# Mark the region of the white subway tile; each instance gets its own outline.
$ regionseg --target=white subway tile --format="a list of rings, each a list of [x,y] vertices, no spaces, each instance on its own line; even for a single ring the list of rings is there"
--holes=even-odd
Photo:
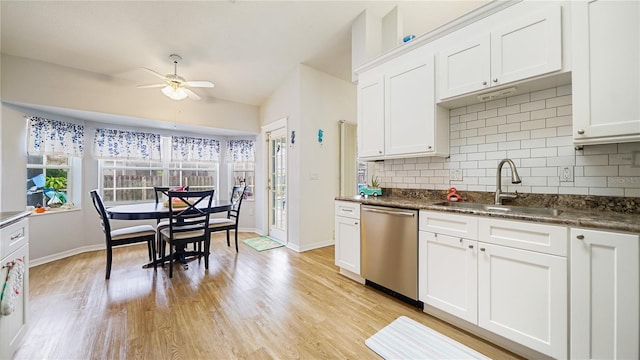
[[[477,152],[478,150],[478,145],[466,145],[468,146],[463,146],[460,148],[461,152],[462,153],[466,153]]]
[[[475,169],[467,169],[463,170],[464,177],[465,181],[467,177],[485,177],[486,175],[486,169],[482,168],[477,168]]]
[[[502,125],[498,126],[498,132],[501,133],[506,133],[520,131],[521,127],[519,126],[522,124],[518,123],[514,123],[510,124]]]
[[[405,162],[405,159],[401,159],[403,158],[399,159],[394,159],[392,160],[394,165],[401,164],[402,166]]]
[[[499,151],[500,150],[516,150],[521,148],[520,143],[519,141],[509,141],[507,142],[502,142],[498,144]]]
[[[572,116],[567,115],[569,116],[559,116],[546,119],[547,127],[570,126],[572,125]]]
[[[486,126],[488,127],[480,128],[478,130],[478,135],[490,135],[497,134],[497,126]]]
[[[493,108],[495,109],[489,109],[485,111],[482,111],[478,112],[478,119],[485,119],[495,117],[497,116],[497,109]]]
[[[506,99],[504,98],[500,99],[494,100],[493,101],[489,101],[485,103],[486,107],[487,110],[496,108],[505,107],[506,105]]]
[[[478,145],[478,150],[479,152],[483,152],[496,151],[498,146],[497,147],[497,143],[486,143],[488,144],[484,144]]]
[[[632,155],[630,154],[610,154],[609,157],[609,164],[612,165],[630,165],[632,162]]]
[[[492,126],[506,124],[506,116],[498,116],[500,117],[490,118],[486,119],[486,126]]]
[[[530,119],[530,113],[528,112],[522,112],[524,113],[520,113],[507,115],[507,123],[524,122],[529,121]]]
[[[467,124],[465,123],[460,123],[458,124],[454,124],[450,125],[450,131],[461,131],[466,130],[467,126]]]
[[[474,185],[472,186],[468,186],[467,192],[468,191],[477,191],[484,192],[489,191],[487,186],[478,185]]]
[[[547,185],[549,186],[556,187],[556,190],[560,185],[560,181],[559,176],[554,176],[556,177],[551,176],[549,177],[547,177]]]
[[[407,176],[411,177],[415,177],[420,176],[420,171],[418,170],[410,170],[407,172]]]
[[[467,154],[465,153],[459,153],[461,154],[450,155],[450,161],[452,162],[456,162],[465,161],[468,159],[466,158]]]
[[[394,164],[393,166],[392,164],[391,170],[398,171],[402,170],[403,168],[403,164]]]
[[[456,116],[463,115],[467,113],[467,109],[466,106],[462,107],[453,109],[450,110],[450,117]]]
[[[450,119],[450,125],[455,124],[461,123],[460,122],[460,116],[452,116],[448,119]]]
[[[450,146],[457,146],[466,145],[467,143],[467,139],[465,138],[462,138],[458,139],[450,139]]]
[[[521,166],[524,167],[530,168],[535,167],[546,167],[546,158],[522,158],[521,161]]]
[[[429,169],[434,169],[432,170],[440,169],[444,169],[446,164],[441,162],[439,163],[434,162],[429,164]]]
[[[502,134],[491,135],[487,135],[486,138],[486,143],[499,143],[505,141],[506,141],[506,134],[502,133]]]
[[[553,147],[549,148],[537,148],[531,149],[531,156],[534,157],[556,157],[558,156],[557,152],[557,148]]]
[[[448,180],[448,175],[447,173],[447,177],[440,177],[434,176],[429,178],[429,183],[432,184],[441,184]]]
[[[478,118],[478,114],[475,112],[471,113],[469,113],[461,116],[460,119],[461,123],[477,120]]]
[[[584,176],[584,167],[582,166],[575,166],[574,169],[574,177],[579,177]]]
[[[407,176],[408,171],[404,170],[399,170],[401,171],[395,171],[395,176],[398,177],[402,177]]]
[[[509,97],[507,97],[507,106],[518,104],[527,103],[530,101],[530,97],[529,93],[524,93],[526,94],[517,95]]]
[[[571,145],[572,146],[558,146],[557,148],[558,156],[571,156],[576,154],[576,152],[575,147]]]
[[[608,177],[608,183],[610,187],[615,187],[636,188],[640,188],[640,177],[631,177],[621,176],[619,177]]]
[[[460,167],[463,169],[477,169],[478,167],[478,161],[464,161],[460,163]]]
[[[560,146],[568,146],[572,145],[572,137],[570,136],[560,136],[556,137],[550,137],[546,139],[547,143],[547,146],[551,146],[551,147],[555,146],[559,147]],[[551,129],[546,129],[549,130]]]
[[[470,129],[466,130],[462,130],[460,133],[462,138],[470,137],[475,136],[477,136],[477,129]]]
[[[540,194],[556,194],[558,193],[558,189],[557,187],[553,187],[548,186],[544,187],[532,187],[531,189],[531,193]]]
[[[449,178],[450,174],[448,169],[441,169],[437,170],[434,170],[434,175],[437,177],[441,177],[446,179],[447,181]]]
[[[634,142],[630,143],[624,143],[618,144],[618,153],[631,153],[634,151],[640,151],[640,142]]]
[[[622,176],[633,176],[640,177],[640,167],[632,167],[629,165],[619,165],[621,166],[616,166],[619,170],[619,175]]]
[[[498,152],[498,153],[502,153],[502,157],[491,157],[490,159],[489,153],[486,154],[487,160],[485,161],[479,161],[478,163],[478,167],[480,168],[489,169],[493,169],[493,173],[495,173],[495,168],[496,170],[499,160],[500,160],[506,157],[506,152]]]
[[[494,152],[486,152],[485,156],[487,160],[500,160],[506,158],[506,151],[496,151]],[[488,166],[491,167],[497,167],[497,162],[493,162]]]
[[[402,167],[402,170],[415,170],[416,168],[416,164],[414,163],[408,163],[410,164],[405,163]],[[406,160],[408,160],[407,158]]]
[[[565,85],[557,87],[557,95],[560,96],[568,95],[572,94],[572,84],[569,84]]]
[[[618,148],[617,144],[602,144],[600,145],[585,145],[584,148],[584,155],[610,154],[614,154],[618,153]]]
[[[560,156],[556,157],[551,157],[547,158],[547,166],[564,166],[575,165],[575,157],[571,156]]]
[[[524,112],[529,112],[531,111],[545,109],[546,107],[546,101],[544,100],[539,100],[533,102],[525,103],[521,104],[521,111]]]
[[[407,164],[416,164],[417,162],[417,158],[406,158],[405,160],[404,158],[404,163]]]
[[[607,177],[575,177],[574,180],[575,185],[579,187],[590,187],[588,188],[599,187],[606,188],[607,186]]]
[[[574,108],[570,105],[565,105],[567,106],[561,106],[557,108],[557,115],[560,116],[572,115],[572,108]]]
[[[618,176],[618,166],[584,166],[584,175],[587,176]]]
[[[419,157],[421,158],[417,158],[417,163],[429,163],[438,158],[435,157]]]
[[[469,105],[467,107],[467,113],[483,111],[486,109],[485,104],[486,103],[477,103],[479,104]]]
[[[530,139],[530,131],[521,131],[519,132],[515,132],[507,133],[507,139],[508,141],[521,140],[526,140]]]
[[[624,189],[624,196],[627,197],[640,197],[640,188],[636,189]]]
[[[501,108],[498,108],[498,115],[501,116],[506,115],[519,113],[520,111],[520,105],[514,105],[505,107]]]
[[[547,89],[530,93],[530,100],[533,101],[551,98],[556,96],[556,88],[549,88],[551,89]]]
[[[553,178],[559,179],[558,171],[558,167],[548,167],[544,165],[541,166],[543,167],[535,167],[531,168],[531,173],[536,175],[537,176],[544,176],[548,178],[546,179]],[[558,184],[554,185],[558,187]],[[552,185],[550,184],[547,182],[548,185]]]
[[[421,184],[425,184],[429,182],[429,178],[425,176],[421,176],[416,178],[416,183]]]
[[[442,157],[429,157],[430,161],[433,162],[444,162],[442,163],[446,162],[447,159]]]
[[[485,160],[485,153],[483,152],[478,152],[476,153],[471,153],[467,154],[468,161],[469,160],[476,160],[474,161],[481,160]]]
[[[450,133],[450,137],[448,138],[452,139],[456,139],[460,138],[460,132],[458,131],[451,131]]]
[[[589,193],[589,188],[587,187],[560,187],[559,190],[559,194],[572,195],[588,195]]]
[[[508,150],[507,153],[507,157],[513,159],[513,160],[518,159],[520,159],[529,158],[531,150],[529,149],[522,149],[520,150]]]
[[[428,167],[432,164],[430,163],[420,163],[416,164],[416,170],[425,170],[430,168]]]
[[[550,128],[546,129],[537,129],[531,130],[531,138],[546,138],[553,137],[557,135],[556,128]]]
[[[522,140],[521,143],[521,147],[524,148],[528,148],[532,149],[536,148],[545,148],[546,146],[546,140],[544,139],[532,139],[528,140]]]
[[[557,128],[557,135],[560,136],[568,136],[572,135],[573,129],[572,131],[572,126],[562,126]]]
[[[434,170],[421,170],[421,175],[419,176],[426,177],[430,177],[434,175]]]
[[[495,177],[479,177],[478,180],[478,184],[483,185],[489,186],[490,185],[495,185],[496,181]]]
[[[582,155],[580,156],[576,156],[576,165],[583,166],[607,165],[608,165],[608,155]]]
[[[484,136],[477,136],[475,137],[470,137],[467,139],[467,143],[470,144],[485,144],[486,142],[486,137]]]
[[[467,127],[468,129],[481,128],[485,127],[486,123],[486,121],[484,120],[477,120],[475,121],[469,121],[471,122],[467,123]]]
[[[533,111],[530,112],[530,118],[531,120],[542,119],[550,118],[558,116],[557,115],[557,113],[556,108],[550,108],[546,109]]]
[[[416,182],[416,178],[414,177],[407,176],[403,177],[403,182],[406,184],[415,184]]]
[[[590,195],[599,196],[624,196],[624,190],[619,188],[590,188],[589,193]]]
[[[555,107],[564,106],[572,104],[572,96],[570,95],[566,95],[564,96],[560,96],[553,98],[547,99],[546,102],[546,107],[549,108]]]
[[[540,119],[538,120],[534,120],[528,121],[521,123],[521,129],[524,130],[538,129],[542,129],[546,127],[546,120],[544,119]]]

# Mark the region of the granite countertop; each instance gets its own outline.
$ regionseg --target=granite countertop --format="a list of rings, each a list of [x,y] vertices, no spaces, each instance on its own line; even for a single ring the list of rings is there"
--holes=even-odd
[[[577,227],[594,228],[608,230],[640,233],[640,214],[619,212],[596,209],[582,209],[560,208],[561,212],[559,215],[548,215],[521,213],[514,211],[508,213],[489,210],[440,206],[436,204],[443,202],[443,198],[435,198],[423,197],[411,198],[399,196],[364,197],[359,196],[351,197],[336,197],[337,200],[356,202],[363,204],[422,210],[453,212],[461,214],[470,214],[508,219],[539,222]],[[483,201],[484,205],[492,202]]]
[[[0,228],[2,228],[12,223],[30,215],[32,213],[29,211],[23,211],[0,212]]]

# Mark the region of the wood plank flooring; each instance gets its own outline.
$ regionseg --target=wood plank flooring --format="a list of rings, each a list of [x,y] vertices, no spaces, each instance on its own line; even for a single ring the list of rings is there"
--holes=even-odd
[[[114,249],[114,261],[110,280],[105,282],[105,251],[86,253],[35,267],[30,269],[30,326],[22,345],[14,355],[16,359],[326,359],[380,359],[363,343],[366,339],[398,317],[404,315],[428,326],[495,359],[519,359],[515,355],[455,328],[395,299],[340,275],[334,263],[333,246],[297,254],[284,247],[258,253],[241,242],[239,254],[223,240],[224,232],[213,236],[209,270],[205,271],[204,262],[192,261],[186,271],[180,266],[174,267],[174,278],[168,278],[168,265],[163,269],[141,269],[147,254],[145,244]],[[240,233],[242,239],[258,236],[252,233]]]

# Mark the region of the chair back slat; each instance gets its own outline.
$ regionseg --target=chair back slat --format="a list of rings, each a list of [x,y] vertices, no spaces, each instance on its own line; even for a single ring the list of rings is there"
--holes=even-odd
[[[158,204],[160,201],[162,195],[163,195],[168,198],[168,192],[173,189],[177,189],[180,188],[184,190],[185,191],[189,191],[189,186],[187,185],[188,186],[178,187],[166,187],[154,186],[155,203]]]
[[[234,218],[237,222],[239,215],[242,202],[245,196],[246,188],[245,186],[234,186],[232,190],[231,197],[231,202],[232,204],[227,217],[230,219]]]
[[[92,201],[94,207],[98,213],[100,219],[101,225],[103,231],[107,236],[107,242],[110,238],[110,233],[111,231],[109,219],[107,215],[105,207],[101,197],[96,190],[92,190],[90,193]]]
[[[169,203],[169,211],[171,215],[169,226],[169,230],[171,238],[178,237],[180,233],[191,233],[195,236],[204,236],[208,231],[208,225],[210,216],[210,210],[214,194],[214,190],[206,190],[204,191],[168,191]]]

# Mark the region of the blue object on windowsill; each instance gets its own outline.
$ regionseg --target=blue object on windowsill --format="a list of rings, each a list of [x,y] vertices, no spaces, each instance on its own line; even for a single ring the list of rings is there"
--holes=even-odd
[[[415,37],[415,35],[411,34],[409,35],[408,35],[403,38],[403,42],[406,43],[414,39]]]

